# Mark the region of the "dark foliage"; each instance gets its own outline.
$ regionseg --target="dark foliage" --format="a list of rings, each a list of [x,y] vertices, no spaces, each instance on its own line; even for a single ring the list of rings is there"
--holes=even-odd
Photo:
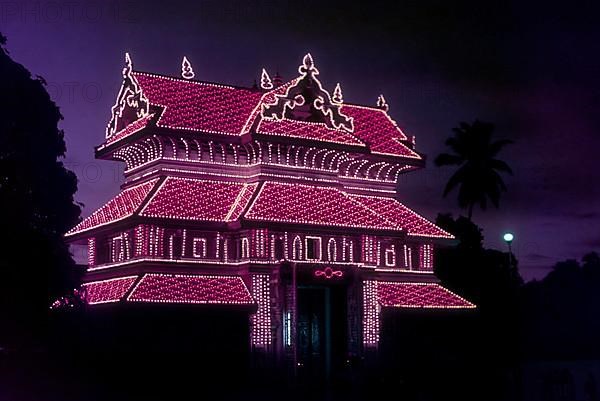
[[[194,399],[208,398],[212,400],[249,399],[239,394],[249,385],[248,312],[241,310],[222,310],[183,305],[120,305],[108,305],[92,307],[58,309],[52,315],[47,349],[43,352],[9,352],[0,356],[0,400],[23,401],[155,401],[188,399],[190,394],[194,394]]]
[[[378,370],[374,374],[378,381],[369,388],[381,389],[377,397],[381,399],[397,399],[388,394],[397,394],[399,399],[446,400],[450,399],[473,400],[512,400],[519,392],[519,377],[518,368],[521,360],[520,293],[524,283],[518,272],[516,259],[503,252],[484,248],[482,230],[465,217],[454,218],[450,215],[440,214],[435,223],[456,236],[458,242],[455,246],[438,249],[435,256],[435,273],[442,281],[443,285],[477,305],[477,310],[410,310],[386,311],[383,315],[381,339],[381,359]]]
[[[436,223],[443,228],[455,235],[459,243],[455,247],[439,249],[436,255],[435,272],[444,285],[477,305],[476,316],[469,320],[458,320],[456,329],[463,333],[463,347],[455,351],[454,357],[470,375],[468,381],[462,381],[465,387],[471,388],[473,400],[485,394],[485,399],[500,399],[515,391],[514,370],[520,360],[520,334],[519,317],[520,313],[519,296],[523,281],[518,272],[517,261],[507,253],[483,247],[483,237],[481,229],[465,217],[454,218],[450,215],[438,215]],[[455,345],[446,342],[442,337],[439,346],[446,351],[454,349]],[[451,376],[460,381],[460,376]]]
[[[67,246],[63,240],[63,234],[79,220],[80,208],[72,199],[77,187],[77,177],[64,166],[60,159],[66,152],[63,131],[57,127],[62,117],[58,108],[50,98],[41,78],[32,78],[30,73],[21,65],[13,61],[4,47],[0,46],[0,208],[3,236],[1,243],[0,268],[2,275],[0,282],[0,312],[3,318],[0,333],[0,346],[6,348],[29,344],[42,338],[52,298],[63,294],[66,289],[72,288],[76,279],[73,275],[75,266]],[[5,44],[5,38],[1,37],[0,43]]]
[[[453,128],[454,136],[447,139],[446,145],[452,150],[452,154],[445,153],[438,155],[434,162],[438,166],[459,166],[457,171],[450,178],[442,195],[447,196],[451,191],[458,187],[458,202],[460,207],[468,210],[468,218],[471,219],[474,206],[479,205],[484,211],[487,207],[488,198],[497,209],[502,191],[506,191],[506,185],[498,172],[513,174],[507,163],[496,158],[499,152],[508,144],[513,142],[509,140],[492,140],[494,125],[476,120],[471,124],[461,122],[459,127]]]
[[[437,256],[436,265],[436,275],[449,287],[457,291],[484,310],[500,311],[506,308],[507,303],[517,303],[519,290],[523,283],[518,271],[517,261],[514,257],[510,258],[508,253],[483,248],[483,237],[481,229],[465,217],[454,219],[448,214],[440,214],[436,221],[438,225],[455,235],[459,242],[456,247],[440,249]]]
[[[524,326],[524,343],[528,358],[557,359],[565,359],[570,360],[600,358],[600,320],[597,315],[600,310],[600,256],[593,252],[583,256],[582,261],[568,260],[557,263],[552,271],[541,281],[533,281],[525,285],[522,302],[525,308],[523,316]]]

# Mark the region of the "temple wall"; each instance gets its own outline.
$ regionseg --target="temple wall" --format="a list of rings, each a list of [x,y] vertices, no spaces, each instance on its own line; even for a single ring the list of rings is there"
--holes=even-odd
[[[372,235],[353,236],[321,231],[308,232],[304,231],[279,231],[266,228],[219,232],[187,228],[174,228],[143,224],[130,229],[88,239],[88,263],[90,267],[105,264],[122,262],[137,258],[146,258],[183,261],[188,260],[212,261],[221,263],[250,261],[279,262],[284,260],[305,263],[354,264],[380,269],[418,271],[433,271],[433,243],[384,236]]]

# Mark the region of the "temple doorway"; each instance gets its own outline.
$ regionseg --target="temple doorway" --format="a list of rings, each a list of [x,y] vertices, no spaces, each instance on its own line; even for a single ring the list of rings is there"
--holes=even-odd
[[[329,286],[323,285],[298,286],[297,350],[298,370],[299,376],[309,380],[328,380],[335,376],[342,371],[347,353],[346,288],[340,285]]]

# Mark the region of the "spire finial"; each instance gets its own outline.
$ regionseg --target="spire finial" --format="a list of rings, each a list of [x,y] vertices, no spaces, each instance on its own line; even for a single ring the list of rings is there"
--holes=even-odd
[[[339,103],[337,104],[343,103],[343,97],[341,88],[340,83],[337,83],[334,90],[332,98],[332,101],[335,103]]]
[[[184,56],[182,62],[182,67],[181,65],[182,70],[181,74],[184,79],[193,79],[195,75],[190,62],[189,61],[186,56]]]
[[[129,74],[132,70],[132,61],[130,56],[128,52],[126,52],[125,55],[125,65],[123,69],[122,74],[124,78],[129,75]]]
[[[318,75],[319,73],[314,64],[314,61],[312,56],[309,52],[304,56],[303,60],[303,64],[299,66],[298,70],[302,75],[310,73],[313,75]]]
[[[261,75],[261,80],[260,85],[262,89],[267,90],[273,89],[273,84],[270,77],[265,69],[263,67]]]
[[[389,106],[384,97],[382,94],[380,94],[377,100],[377,107],[378,107],[386,111],[390,110],[389,109]]]
[[[303,63],[306,68],[309,69],[314,65],[314,62],[311,54],[309,53],[308,53],[304,56],[303,61]]]

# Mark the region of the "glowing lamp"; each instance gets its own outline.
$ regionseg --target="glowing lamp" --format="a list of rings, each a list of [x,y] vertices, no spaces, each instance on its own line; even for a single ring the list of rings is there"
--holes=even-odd
[[[503,235],[503,240],[508,243],[510,244],[513,240],[514,239],[514,235],[512,233],[508,232]]]

